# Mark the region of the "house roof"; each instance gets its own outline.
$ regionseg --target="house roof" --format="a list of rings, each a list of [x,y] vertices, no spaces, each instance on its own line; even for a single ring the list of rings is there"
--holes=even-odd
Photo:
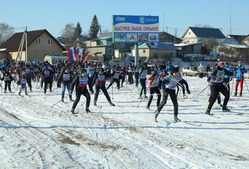
[[[244,42],[242,41],[248,37],[248,35],[234,35],[230,34],[227,36],[233,38],[237,41],[239,42],[237,43],[241,43],[240,44]]]
[[[164,42],[161,42],[157,43],[145,43],[139,44],[138,48],[147,48],[154,49],[169,50],[177,50],[177,48],[173,45],[175,44]]]
[[[23,32],[18,32],[20,33],[16,33],[12,36],[4,43],[0,46],[0,48],[6,48],[7,51],[18,51],[23,34]],[[42,33],[46,32],[54,41],[55,42],[64,50],[66,49],[49,33],[46,29],[44,29],[42,30],[28,31],[27,34],[27,44],[28,46],[38,38]],[[25,50],[25,45],[24,48]]]
[[[189,29],[191,29],[196,36],[196,37],[205,38],[217,38],[222,39],[226,38],[222,32],[217,28],[210,28],[194,27],[189,27]],[[187,32],[184,34],[185,35]]]

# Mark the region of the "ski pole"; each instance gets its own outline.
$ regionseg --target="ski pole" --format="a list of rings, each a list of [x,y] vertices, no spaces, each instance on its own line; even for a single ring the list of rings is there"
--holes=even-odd
[[[113,84],[112,86],[112,101],[113,99]]]
[[[59,101],[55,103],[50,107],[52,108],[58,104],[58,103],[62,101],[60,99]]]
[[[141,98],[141,99],[137,107],[137,108],[140,107],[141,101],[142,103],[143,98]]]
[[[232,78],[232,87],[229,89],[231,90],[230,95],[232,95],[234,84],[234,78]]]
[[[198,96],[208,88],[211,84],[209,83],[202,91],[197,94],[197,96]]]

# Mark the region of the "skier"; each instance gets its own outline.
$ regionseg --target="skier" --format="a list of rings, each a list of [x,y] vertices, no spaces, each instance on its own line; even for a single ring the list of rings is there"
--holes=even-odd
[[[126,67],[124,64],[121,69],[121,76],[122,74],[121,79],[121,87],[123,87],[124,82],[126,78],[127,70],[126,72]]]
[[[45,95],[48,87],[49,84],[50,93],[51,91],[52,93],[52,73],[51,69],[48,69],[47,65],[44,69],[43,67],[42,75],[44,80],[44,93]]]
[[[153,99],[153,94],[155,94],[156,92],[157,96],[157,106],[158,108],[161,100],[161,93],[158,85],[159,85],[160,76],[159,75],[157,71],[158,70],[154,70],[152,75],[148,78],[149,82],[150,93],[149,100],[147,104],[147,107],[145,108],[150,109],[150,106]]]
[[[94,80],[93,82],[94,78],[95,74],[96,76],[96,70],[95,70],[93,65],[89,65],[89,67],[87,71],[87,74],[89,82],[89,88],[92,95],[94,92],[93,88],[94,84]]]
[[[32,92],[32,88],[31,79],[33,76],[33,71],[28,63],[26,63],[26,65],[23,70],[24,71],[22,71],[24,75],[25,73],[26,80],[31,92]]]
[[[102,68],[100,68],[98,74],[94,77],[96,77],[95,82],[96,82],[95,85],[95,93],[94,102],[94,106],[97,106],[97,102],[99,94],[100,89],[101,89],[109,103],[110,103],[111,106],[115,106],[112,102],[108,93],[105,85],[106,83],[106,74],[104,73],[104,69]]]
[[[225,75],[224,80],[225,84],[226,82],[227,89],[229,92],[229,96],[230,94],[230,85],[229,84],[232,79],[233,79],[233,75]],[[226,64],[225,69],[226,69],[231,72],[235,72],[234,71],[232,67],[231,68],[228,62],[226,62]]]
[[[21,77],[17,82],[18,85],[20,85],[20,89],[18,94],[20,97],[22,89],[24,89],[25,93],[25,95],[29,95],[27,93],[27,85],[26,87],[27,82],[26,75],[22,75],[22,79]]]
[[[89,110],[90,102],[91,98],[87,88],[88,82],[88,78],[86,74],[86,69],[81,69],[80,71],[80,75],[76,76],[72,83],[70,91],[72,96],[73,89],[74,91],[74,87],[76,84],[76,98],[74,102],[71,110],[72,114],[75,114],[75,109],[77,105],[80,100],[81,95],[84,95],[86,98],[86,109],[85,109],[87,113],[88,113],[92,112]]]
[[[138,65],[137,64],[134,68],[134,72],[135,82],[135,86],[138,87],[139,79],[139,74],[140,66]]]
[[[7,71],[6,70],[2,78],[0,79],[5,82],[4,92],[5,94],[7,90],[7,86],[9,91],[11,93],[12,93],[11,90],[11,81],[13,81],[13,76],[12,78],[11,74]]]
[[[61,101],[64,102],[64,97],[65,92],[66,88],[68,91],[70,101],[73,101],[71,93],[70,94],[71,83],[73,79],[73,77],[71,73],[67,67],[64,71],[65,72],[60,73],[59,77],[58,77],[57,81],[61,81],[62,83],[62,88]]]
[[[140,84],[141,86],[140,93],[140,97],[138,98],[142,99],[142,93],[144,93],[144,98],[148,98],[146,94],[146,82],[148,69],[147,71],[147,66],[148,65],[144,64],[141,69],[139,73]]]
[[[228,71],[229,70],[224,69],[224,63],[223,61],[219,61],[217,68],[213,70],[213,71],[211,74],[211,78],[210,82],[211,86],[211,98],[209,102],[208,107],[206,111],[206,114],[210,114],[211,109],[214,103],[218,96],[219,92],[223,94],[225,98],[224,99],[222,107],[222,109],[224,112],[228,112],[231,110],[227,108],[227,104],[229,100],[229,93],[227,89],[226,88],[226,83],[224,83],[224,76],[227,75],[233,75],[233,73]]]
[[[236,79],[235,90],[234,96],[238,96],[237,95],[238,86],[240,85],[240,96],[242,96],[243,87],[244,79],[244,73],[247,73],[247,71],[245,67],[241,64],[241,61],[238,61],[238,64],[235,69],[235,75]]]
[[[166,67],[166,71],[169,73],[173,72],[171,71],[174,70],[174,66],[173,66],[171,61],[169,61],[167,66]]]
[[[127,70],[128,74],[127,72],[128,76],[128,80],[129,84],[134,84],[133,73],[134,69],[133,71],[133,67],[129,62]]]
[[[116,82],[118,90],[119,88],[120,90],[120,79],[124,78],[122,77],[122,73],[120,67],[117,65],[116,65],[114,70],[111,76],[112,76],[111,82],[110,83],[107,88],[107,90],[112,86],[114,82]]]
[[[160,112],[166,103],[167,101],[168,95],[169,95],[173,103],[174,107],[174,118],[175,122],[177,122],[181,121],[178,117],[178,105],[176,91],[175,92],[178,83],[182,78],[179,72],[179,68],[175,67],[172,71],[172,73],[167,76],[163,79],[162,85],[163,93],[163,99],[159,106],[155,112],[155,119],[157,122],[157,118]]]

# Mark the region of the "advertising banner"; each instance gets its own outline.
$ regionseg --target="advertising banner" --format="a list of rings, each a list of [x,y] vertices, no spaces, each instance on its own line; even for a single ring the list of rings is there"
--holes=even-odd
[[[121,43],[142,42],[159,42],[159,17],[157,16],[142,16],[122,15],[113,15],[113,41],[117,43],[119,42]]]

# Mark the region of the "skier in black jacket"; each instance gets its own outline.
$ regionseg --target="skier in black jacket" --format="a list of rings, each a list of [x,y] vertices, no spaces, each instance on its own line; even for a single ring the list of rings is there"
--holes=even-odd
[[[104,69],[102,68],[100,68],[98,74],[94,77],[96,77],[95,92],[94,103],[95,107],[97,104],[96,104],[98,97],[100,89],[101,89],[109,103],[110,103],[111,106],[115,106],[111,101],[110,97],[108,93],[105,85],[106,83],[106,74],[104,73]]]
[[[7,86],[9,91],[11,94],[11,81],[13,81],[13,76],[12,78],[11,74],[7,71],[6,70],[2,78],[0,79],[5,82],[4,92],[5,94],[7,90]]]
[[[223,94],[225,97],[223,102],[222,109],[223,111],[227,112],[231,111],[227,108],[227,104],[229,100],[229,92],[226,87],[227,87],[227,83],[225,83],[224,78],[225,75],[233,75],[233,72],[231,72],[226,69],[224,69],[224,62],[220,61],[218,64],[218,66],[216,69],[215,68],[211,74],[211,78],[210,82],[211,88],[211,99],[209,100],[209,104],[207,110],[206,109],[206,114],[210,114],[211,109],[217,98],[219,94],[219,92]]]
[[[84,95],[86,98],[86,109],[85,109],[87,113],[88,113],[92,112],[89,110],[90,102],[91,98],[87,88],[88,82],[88,78],[86,74],[86,69],[81,69],[80,71],[80,75],[76,76],[71,85],[70,95],[71,93],[71,96],[74,89],[75,84],[76,86],[76,98],[73,104],[71,111],[74,115],[75,113],[75,109],[77,105],[80,100],[81,95]]]

